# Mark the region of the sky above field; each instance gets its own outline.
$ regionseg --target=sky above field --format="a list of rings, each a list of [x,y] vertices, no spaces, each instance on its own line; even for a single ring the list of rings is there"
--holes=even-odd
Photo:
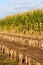
[[[11,14],[14,14],[26,11],[38,8],[43,8],[43,0],[0,0],[0,18],[4,17]]]

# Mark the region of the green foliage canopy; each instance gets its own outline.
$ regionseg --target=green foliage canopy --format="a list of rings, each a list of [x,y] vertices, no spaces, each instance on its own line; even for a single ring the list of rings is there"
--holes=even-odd
[[[8,30],[12,30],[12,29],[17,31],[17,30],[21,32],[26,33],[26,31],[30,32],[28,31],[34,32],[34,31],[38,32],[43,31],[43,10],[33,10],[35,11],[25,12],[24,13],[11,16],[7,16],[6,18],[0,20],[0,29],[1,29],[5,30],[4,29]]]

